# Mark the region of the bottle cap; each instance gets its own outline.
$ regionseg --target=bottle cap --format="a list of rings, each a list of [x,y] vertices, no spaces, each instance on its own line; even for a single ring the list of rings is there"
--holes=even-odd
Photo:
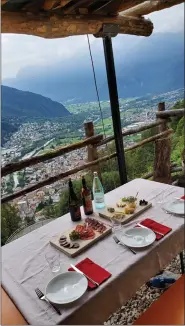
[[[97,176],[99,174],[96,172],[94,172],[94,175]]]

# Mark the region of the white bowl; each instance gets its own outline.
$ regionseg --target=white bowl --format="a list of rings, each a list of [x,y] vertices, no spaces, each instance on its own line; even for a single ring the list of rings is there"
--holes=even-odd
[[[86,277],[79,273],[70,271],[72,272],[68,272],[60,274],[53,278],[48,284],[46,288],[45,294],[47,299],[52,302],[58,304],[65,304],[70,303],[78,299],[86,292],[88,284]]]

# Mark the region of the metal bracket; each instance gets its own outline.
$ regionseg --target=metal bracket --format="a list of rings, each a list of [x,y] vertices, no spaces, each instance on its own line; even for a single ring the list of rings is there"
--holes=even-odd
[[[102,29],[96,34],[94,34],[94,37],[99,38],[99,37],[103,38],[107,36],[109,37],[113,37],[117,36],[120,30],[120,26],[117,24],[103,24]]]

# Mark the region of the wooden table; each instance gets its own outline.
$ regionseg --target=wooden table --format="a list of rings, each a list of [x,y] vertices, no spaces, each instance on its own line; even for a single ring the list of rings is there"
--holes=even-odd
[[[6,245],[2,249],[2,286],[15,303],[28,323],[34,325],[48,325],[61,324],[78,325],[101,324],[114,312],[128,301],[140,287],[160,270],[164,268],[184,247],[184,219],[181,217],[175,217],[165,213],[160,207],[155,206],[155,199],[158,194],[168,189],[172,192],[169,195],[169,200],[183,195],[183,189],[176,187],[141,179],[136,179],[106,194],[105,199],[107,204],[111,205],[124,196],[134,195],[139,190],[139,198],[148,200],[153,202],[154,206],[133,221],[133,227],[136,222],[149,217],[172,228],[171,232],[159,241],[157,241],[151,246],[142,250],[138,250],[137,254],[135,255],[124,247],[116,244],[111,234],[75,258],[68,257],[61,253],[62,267],[62,271],[66,271],[71,263],[75,264],[87,257],[99,264],[110,272],[112,276],[98,288],[92,291],[87,291],[83,297],[72,305],[60,307],[62,314],[61,316],[57,315],[46,303],[39,300],[36,296],[34,291],[35,287],[39,287],[43,292],[50,277],[50,270],[45,259],[45,254],[56,249],[49,244],[51,237],[74,226],[68,214],[59,218],[15,241]]]
[[[134,325],[185,325],[184,304],[185,287],[184,280],[184,274],[167,290],[146,310],[146,312],[141,315],[136,321]]]

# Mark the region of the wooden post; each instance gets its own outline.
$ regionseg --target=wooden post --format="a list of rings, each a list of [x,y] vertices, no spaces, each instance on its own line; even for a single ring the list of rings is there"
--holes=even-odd
[[[155,150],[154,169],[154,173],[153,180],[158,182],[170,184],[171,182],[171,173],[170,169],[171,165],[170,163],[171,149],[171,138],[169,138],[165,136],[160,139],[155,141]],[[168,120],[164,119],[164,123],[158,126],[158,129],[159,133],[166,131],[168,129],[167,125],[167,121]],[[158,104],[158,111],[165,111],[165,102],[162,102]]]
[[[98,159],[98,154],[96,145],[88,145],[87,148],[88,155],[87,156],[87,161],[90,162],[94,161],[94,160]],[[88,138],[92,136],[94,136],[94,126],[93,121],[88,121],[90,122],[85,122],[84,125],[85,133],[85,137]],[[92,172],[92,173],[96,171],[96,173],[97,171],[99,176],[101,179],[101,175],[99,165],[95,165],[90,168]]]

